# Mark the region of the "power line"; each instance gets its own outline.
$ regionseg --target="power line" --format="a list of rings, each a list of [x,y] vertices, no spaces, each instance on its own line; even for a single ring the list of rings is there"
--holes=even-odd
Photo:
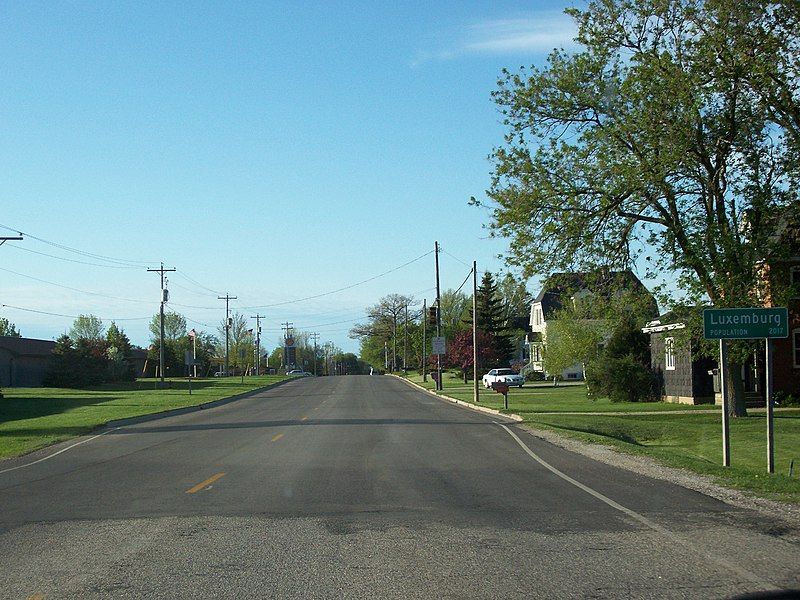
[[[60,317],[77,319],[81,315],[71,315],[51,312],[27,308],[6,304],[1,304],[2,308],[9,308],[26,312]],[[150,320],[151,317],[121,318],[97,317],[100,319],[106,321],[133,321]]]
[[[98,254],[91,253],[41,238],[34,235],[6,225],[0,224],[0,228],[12,231],[16,231],[20,234],[60,249],[80,255],[102,260],[109,262],[134,266],[146,266],[155,261],[148,261],[134,260],[110,257]]]
[[[380,274],[347,286],[330,291],[298,299],[285,301],[271,304],[254,306],[243,306],[242,309],[257,309],[275,307],[315,299],[350,289],[367,283],[401,269],[430,255],[434,251],[430,251],[397,267],[388,270]]]
[[[64,285],[21,273],[8,269],[0,267],[0,271],[11,273],[18,276],[61,288],[80,293],[117,300],[138,303],[143,303],[150,304],[151,300],[144,300],[120,297],[110,295],[97,292],[93,292]]]
[[[16,245],[15,243],[8,246],[19,250],[59,260],[73,263],[99,267],[117,269],[137,270],[141,267],[137,266],[115,265],[95,263],[67,258],[54,255]]]
[[[204,285],[182,272],[178,272],[178,275],[197,286],[216,295],[221,295],[222,292],[215,290]]]
[[[469,278],[473,273],[473,272],[472,268],[470,270],[466,277],[460,286],[455,290],[454,294],[457,294],[463,287],[466,283]]]

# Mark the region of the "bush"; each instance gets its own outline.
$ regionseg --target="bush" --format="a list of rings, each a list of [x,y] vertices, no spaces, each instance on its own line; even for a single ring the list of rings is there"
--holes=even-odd
[[[774,393],[773,400],[775,404],[781,407],[795,407],[800,406],[800,396],[795,396],[791,394],[781,391],[779,391]]]
[[[607,397],[613,402],[627,402],[654,401],[658,399],[657,391],[658,387],[656,375],[632,355],[632,353],[621,357],[606,357],[591,364],[587,369],[586,374],[587,384],[593,397]]]

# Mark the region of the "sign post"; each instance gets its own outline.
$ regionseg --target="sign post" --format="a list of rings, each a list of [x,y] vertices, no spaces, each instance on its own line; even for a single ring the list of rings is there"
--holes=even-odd
[[[492,389],[498,393],[502,394],[504,398],[504,409],[508,411],[508,399],[509,385],[505,383],[497,382],[492,382],[491,385]]]
[[[705,309],[703,313],[704,339],[720,339],[720,382],[722,402],[723,454],[723,466],[730,466],[730,451],[728,405],[727,382],[724,374],[727,361],[727,350],[725,339],[765,339],[765,377],[766,387],[765,394],[767,425],[767,473],[774,473],[774,429],[772,396],[773,392],[772,377],[772,338],[788,338],[788,309],[784,307],[775,308],[749,308]]]

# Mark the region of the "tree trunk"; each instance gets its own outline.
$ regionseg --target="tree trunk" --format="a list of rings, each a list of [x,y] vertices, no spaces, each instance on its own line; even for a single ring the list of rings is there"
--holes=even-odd
[[[742,376],[742,364],[739,362],[729,362],[726,368],[725,377],[728,399],[728,413],[730,417],[736,417],[747,416],[744,387],[744,382]]]
[[[468,383],[467,370],[468,369],[462,369],[463,380],[464,384],[466,384]]]

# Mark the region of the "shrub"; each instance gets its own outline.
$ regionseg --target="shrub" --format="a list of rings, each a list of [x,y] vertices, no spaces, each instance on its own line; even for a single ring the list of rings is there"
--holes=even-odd
[[[587,384],[593,397],[607,397],[613,402],[628,402],[651,401],[657,400],[657,379],[654,373],[631,354],[620,357],[605,357],[592,363],[587,369],[586,374]]]

